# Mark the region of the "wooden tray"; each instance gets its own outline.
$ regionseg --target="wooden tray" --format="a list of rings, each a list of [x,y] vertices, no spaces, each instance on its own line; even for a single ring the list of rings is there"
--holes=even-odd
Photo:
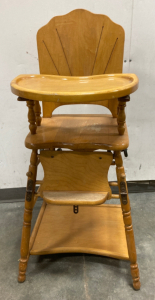
[[[111,74],[109,75],[100,75],[85,77],[79,77],[48,75],[20,75],[14,79],[11,83],[11,89],[14,94],[18,96],[26,99],[44,101],[51,101],[59,103],[73,103],[92,102],[100,100],[111,99],[125,96],[130,94],[137,90],[138,86],[138,77],[134,74]]]

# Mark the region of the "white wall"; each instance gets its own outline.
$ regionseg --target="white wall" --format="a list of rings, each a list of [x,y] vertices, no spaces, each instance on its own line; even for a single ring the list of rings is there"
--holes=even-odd
[[[22,187],[26,185],[26,178],[25,174],[28,168],[30,151],[24,147],[24,139],[28,132],[27,113],[27,109],[24,103],[18,103],[15,95],[11,94],[10,87],[10,81],[19,74],[30,73],[39,73],[37,56],[36,35],[37,30],[48,22],[53,16],[58,15],[65,14],[74,9],[79,8],[83,8],[91,11],[95,13],[106,14],[115,22],[123,26],[126,34],[124,60],[128,60],[124,65],[124,72],[136,73],[140,80],[139,90],[132,96],[127,108],[127,121],[130,139],[129,158],[124,160],[128,180],[151,180],[155,179],[155,161],[154,156],[155,142],[155,138],[153,134],[155,124],[154,113],[155,71],[155,19],[154,15],[155,7],[155,2],[150,0],[148,5],[148,0],[78,0],[43,0],[29,0],[25,1],[17,0],[4,0],[0,2],[1,17],[0,22],[0,100],[0,171],[0,188]],[[85,105],[84,109],[79,106],[74,106],[68,110],[74,113],[90,112],[93,109]],[[66,106],[58,108],[57,112],[66,112]],[[96,113],[101,111],[96,105]],[[115,179],[114,174],[111,174],[111,178]],[[131,58],[132,62],[128,63]]]

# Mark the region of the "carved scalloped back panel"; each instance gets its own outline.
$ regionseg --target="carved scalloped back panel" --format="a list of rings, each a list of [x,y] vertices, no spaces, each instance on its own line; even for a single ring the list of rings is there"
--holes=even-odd
[[[46,25],[40,29],[37,34],[37,40],[39,60],[40,72],[42,74],[65,75],[68,76],[87,76],[100,74],[121,73],[122,71],[124,46],[124,31],[122,27],[114,23],[105,15],[94,14],[88,11],[81,9],[77,9],[65,15],[55,17]],[[95,102],[95,104],[99,104],[109,108],[115,118],[117,115],[117,99],[115,100],[110,100]],[[43,103],[43,117],[51,117],[53,110],[61,104],[51,103]]]

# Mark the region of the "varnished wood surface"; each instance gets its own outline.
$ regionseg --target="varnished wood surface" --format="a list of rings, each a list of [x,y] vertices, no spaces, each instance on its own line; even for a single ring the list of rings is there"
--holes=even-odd
[[[33,246],[36,236],[36,232],[37,232],[41,223],[42,218],[47,204],[45,204],[47,203],[43,201],[39,214],[34,226],[30,239],[29,246],[29,250],[31,250]]]
[[[74,192],[78,191],[85,192],[104,192],[108,193],[107,198],[110,199],[111,197],[111,190],[107,179],[109,167],[110,167],[113,157],[112,153],[94,152],[87,152],[65,151],[47,151],[43,150],[39,157],[44,170],[44,175],[43,182],[40,187],[40,195],[43,196],[43,192],[56,191],[65,191]],[[81,203],[86,204],[85,200],[81,198]],[[93,200],[90,193],[90,197],[93,204]],[[88,195],[86,200],[88,202]],[[100,198],[100,202],[101,200],[104,198]],[[95,198],[94,203],[95,205]],[[77,202],[77,196],[76,199]]]
[[[113,116],[114,117],[116,118],[117,116],[118,108],[118,100],[116,99],[109,99],[111,100],[107,100],[91,102],[90,105],[96,104],[99,105],[106,107],[110,110]],[[58,107],[63,105],[62,103],[50,102],[42,102],[43,108],[43,117],[45,118],[49,118],[51,117],[54,110]],[[21,99],[23,99],[22,97]]]
[[[21,241],[21,250],[20,248],[21,257],[19,261],[19,272],[18,281],[20,282],[24,282],[26,278],[25,272],[26,273],[27,264],[29,257],[29,245],[31,229],[31,223],[33,207],[35,190],[35,183],[37,171],[37,151],[33,150],[31,154],[30,161],[29,170],[27,173],[28,179],[27,184],[27,188],[25,198],[25,206],[23,220],[22,236]]]
[[[139,290],[141,285],[140,283],[139,272],[137,261],[136,248],[135,244],[134,233],[132,223],[131,212],[130,201],[128,193],[125,171],[123,165],[122,156],[121,158],[121,154],[119,151],[114,153],[114,157],[116,162],[116,171],[118,182],[119,192],[121,203],[122,210],[126,236],[128,250],[130,263],[132,279],[133,279],[133,285],[134,289]],[[126,191],[127,193],[127,203],[125,204],[123,200],[123,195],[121,195],[121,182],[124,182]]]
[[[90,192],[66,191],[46,191],[42,193],[43,198],[46,203],[56,205],[98,205],[103,203],[107,200],[108,196],[108,193]]]
[[[114,22],[107,16],[99,14],[95,14],[83,9],[76,9],[65,15],[53,17],[46,25],[39,29],[37,36],[38,52],[39,58],[40,72],[43,74],[47,74],[71,76],[86,76],[100,74],[118,73],[122,72],[124,44],[124,31],[122,27]]]
[[[53,115],[52,118],[43,118],[42,121],[41,126],[38,127],[36,135],[28,134],[25,141],[25,146],[30,149],[45,149],[54,147],[63,148],[68,148],[74,150],[93,150],[97,149],[116,150],[122,150],[128,148],[129,144],[128,134],[126,124],[124,124],[125,128],[124,135],[120,136],[118,132],[118,128],[117,119],[112,117],[108,115]]]
[[[60,16],[56,16],[49,21],[46,25],[39,29],[37,36],[37,41],[40,73],[45,74],[69,76],[87,76],[105,74],[122,73],[125,34],[124,33],[124,29],[119,25],[115,23],[106,15],[96,14],[83,9],[76,9],[65,15]],[[61,105],[60,103],[47,103],[43,102],[43,117],[50,117],[49,112],[55,110],[53,109]],[[100,104],[109,108],[114,116],[116,116],[115,108],[117,104],[117,100],[112,99],[112,106],[110,100],[101,102]]]
[[[45,254],[75,252],[88,253],[108,256],[128,260],[128,252],[126,242],[122,213],[120,206],[105,205],[96,207],[79,207],[79,213],[75,215],[72,206],[59,206],[47,204],[39,229],[34,234],[36,237],[32,248],[29,254]]]
[[[35,122],[36,122],[34,110],[34,101],[27,101],[28,111],[28,120],[30,124],[29,123],[29,127],[31,134],[35,134],[36,132],[37,126]]]
[[[47,101],[51,101],[59,103],[87,103],[96,101],[101,100],[112,99],[125,96],[132,93],[137,90],[138,86],[138,77],[134,74],[120,74],[100,75],[85,77],[79,77],[48,75],[28,75],[20,75],[14,79],[11,83],[11,89],[14,94],[23,98],[33,100]]]

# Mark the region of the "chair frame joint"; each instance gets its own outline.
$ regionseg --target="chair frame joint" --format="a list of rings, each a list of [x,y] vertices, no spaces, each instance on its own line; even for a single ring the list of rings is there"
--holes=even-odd
[[[127,198],[127,194],[126,185],[124,181],[121,181],[120,184],[120,192],[123,205],[126,205],[128,203]]]

